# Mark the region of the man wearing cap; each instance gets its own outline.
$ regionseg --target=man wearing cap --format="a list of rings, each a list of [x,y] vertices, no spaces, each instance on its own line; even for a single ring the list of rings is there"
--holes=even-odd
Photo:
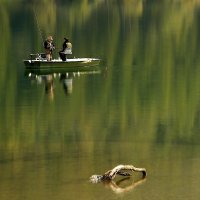
[[[44,43],[44,47],[47,60],[47,61],[51,61],[52,59],[52,52],[55,48],[55,46],[53,42],[53,37],[52,36],[48,36]]]

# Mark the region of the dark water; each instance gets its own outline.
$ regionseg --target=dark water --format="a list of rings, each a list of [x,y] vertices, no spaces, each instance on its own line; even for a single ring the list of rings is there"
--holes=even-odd
[[[188,1],[173,1],[121,0],[69,1],[53,0],[27,1],[23,0],[7,1],[0,0],[0,36],[1,40],[0,51],[0,180],[0,200],[60,199],[168,199],[173,200],[182,199],[199,199],[200,171],[200,49],[200,30],[199,26],[200,14],[200,5],[198,0]],[[52,74],[53,88],[45,91],[45,85],[49,84],[47,76],[30,77],[30,73],[26,75],[22,60],[28,57],[29,53],[42,52],[42,40],[49,34],[53,35],[57,48],[53,56],[57,58],[64,36],[68,37],[72,40],[74,57],[97,57],[103,59],[100,65],[101,73],[72,73],[70,78],[61,81],[59,74]],[[145,179],[141,179],[141,174],[135,174],[128,180],[107,184],[90,184],[89,177],[93,174],[101,174],[119,164],[132,164],[138,167],[146,167],[148,175]]]

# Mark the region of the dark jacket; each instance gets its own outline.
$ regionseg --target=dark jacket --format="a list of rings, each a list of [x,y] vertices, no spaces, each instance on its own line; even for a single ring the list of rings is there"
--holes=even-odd
[[[47,50],[53,51],[55,48],[55,46],[53,42],[49,42],[48,40],[45,40],[44,44],[44,48]]]

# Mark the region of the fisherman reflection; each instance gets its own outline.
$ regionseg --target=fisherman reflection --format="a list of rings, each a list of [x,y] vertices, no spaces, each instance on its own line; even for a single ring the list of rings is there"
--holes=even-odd
[[[45,87],[45,93],[48,94],[49,97],[52,101],[54,98],[54,86],[53,75],[49,74],[51,75],[45,75],[43,81],[44,79]]]
[[[63,85],[63,88],[66,95],[68,95],[72,93],[73,85],[73,81],[72,77],[73,77],[72,73],[69,73],[65,74],[61,74],[60,77],[60,81]]]

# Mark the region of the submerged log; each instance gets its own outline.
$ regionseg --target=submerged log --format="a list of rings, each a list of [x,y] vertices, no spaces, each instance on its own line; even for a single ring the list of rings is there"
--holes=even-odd
[[[117,166],[111,170],[108,171],[102,175],[93,175],[90,177],[90,181],[93,183],[96,183],[104,181],[109,181],[113,180],[116,176],[116,175],[127,176],[131,176],[131,174],[127,172],[124,172],[124,170],[126,170],[138,172],[142,172],[143,176],[143,178],[145,178],[147,174],[145,168],[139,168],[135,167],[132,165],[119,165]]]

